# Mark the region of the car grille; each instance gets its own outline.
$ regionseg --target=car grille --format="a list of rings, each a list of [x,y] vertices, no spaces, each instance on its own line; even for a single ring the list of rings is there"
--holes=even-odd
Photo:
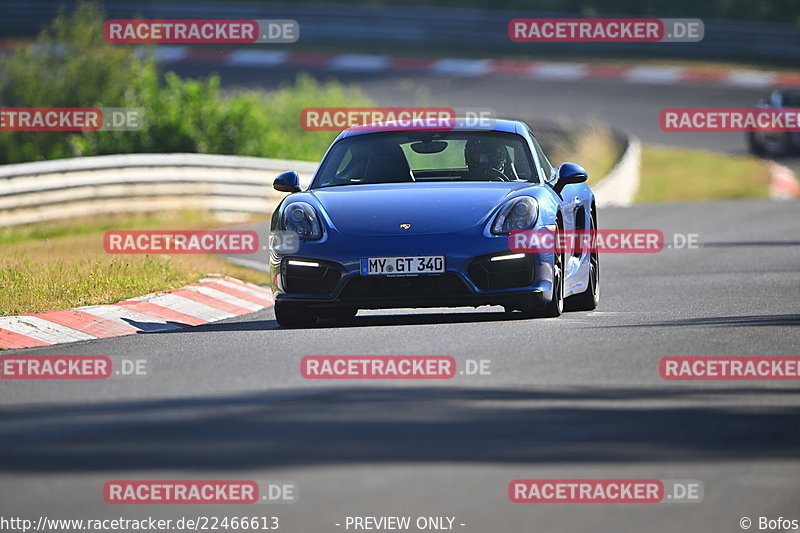
[[[281,265],[282,271],[283,286],[286,293],[318,295],[328,295],[334,291],[341,277],[341,273],[339,269],[336,265],[313,260],[321,265],[318,267],[314,267],[290,265],[286,259]]]
[[[457,276],[453,274],[444,274],[440,275],[426,275],[411,277],[358,276],[349,280],[341,294],[341,298],[346,299],[410,298],[425,297],[443,297],[466,296],[471,294],[465,283]]]
[[[468,269],[468,274],[475,285],[481,290],[495,290],[529,286],[533,280],[533,258],[531,254],[525,254],[524,258],[499,261],[490,261],[491,256],[486,256],[474,260]]]

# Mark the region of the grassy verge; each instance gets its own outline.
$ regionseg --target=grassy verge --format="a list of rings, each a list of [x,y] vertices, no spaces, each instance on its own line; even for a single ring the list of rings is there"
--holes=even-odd
[[[215,226],[210,216],[200,213],[181,213],[173,216],[119,216],[16,228],[4,228],[0,234],[0,245],[4,251],[0,258],[0,316],[69,308],[85,305],[109,304],[148,293],[178,287],[194,281],[208,273],[220,273],[255,283],[267,283],[265,274],[229,263],[217,257],[208,255],[110,255],[104,252],[102,241],[103,233],[109,229],[139,229],[158,228],[181,229],[208,229]]]
[[[699,150],[654,146],[644,146],[642,154],[641,182],[635,201],[641,203],[668,202],[680,202],[765,197],[769,195],[769,171],[765,162],[751,156],[735,156]]]
[[[62,13],[31,43],[3,56],[0,69],[0,101],[3,107],[104,107],[141,109],[142,128],[132,131],[0,131],[0,164],[108,154],[187,152],[314,160],[324,153],[337,132],[307,131],[302,128],[299,117],[303,108],[321,106],[369,106],[371,101],[359,91],[334,82],[318,83],[308,76],[299,74],[296,82],[270,94],[259,91],[238,91],[229,95],[223,94],[218,75],[200,79],[181,78],[173,73],[161,75],[152,56],[138,57],[134,48],[105,42],[102,30],[107,15],[93,3],[79,2],[73,11]]]

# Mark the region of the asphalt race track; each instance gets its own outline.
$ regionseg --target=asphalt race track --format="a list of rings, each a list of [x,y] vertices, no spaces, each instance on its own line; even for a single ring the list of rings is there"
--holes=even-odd
[[[800,247],[797,203],[753,201],[715,204],[645,206],[599,212],[604,228],[646,227],[699,235],[703,248],[647,254],[606,254],[602,259],[603,297],[598,311],[542,320],[511,320],[492,307],[474,311],[367,312],[347,322],[330,322],[302,332],[278,329],[271,311],[174,333],[140,335],[18,352],[145,358],[151,363],[147,377],[92,382],[5,382],[0,392],[5,407],[0,415],[0,491],[7,507],[33,517],[46,501],[50,517],[174,516],[197,511],[190,506],[109,506],[102,501],[102,484],[109,479],[279,479],[297,482],[301,496],[296,504],[257,509],[232,506],[212,508],[215,514],[274,512],[289,531],[335,531],[346,515],[393,513],[451,515],[469,531],[674,531],[676,521],[689,531],[732,532],[741,515],[789,516],[797,511],[796,484],[800,469],[800,389],[775,382],[672,384],[658,378],[658,360],[665,355],[796,355],[800,339]],[[541,505],[508,503],[507,482],[520,477],[698,479],[705,484],[705,501],[693,504]],[[300,357],[311,354],[400,354],[453,355],[462,369],[466,359],[491,359],[491,376],[458,376],[445,382],[311,382],[299,377]]]
[[[308,330],[280,330],[271,310],[178,332],[146,334],[39,349],[10,351],[3,354],[97,355],[148,360],[148,376],[94,381],[5,381],[0,388],[0,494],[4,507],[34,521],[45,508],[49,517],[84,518],[276,515],[284,532],[342,531],[346,515],[454,516],[458,532],[687,531],[740,532],[740,517],[798,518],[797,489],[800,470],[800,389],[788,382],[665,382],[658,375],[658,361],[665,356],[797,356],[800,339],[800,202],[748,201],[600,209],[600,228],[653,228],[667,235],[697,233],[700,248],[668,249],[656,254],[604,254],[601,259],[602,300],[596,312],[568,313],[557,319],[522,320],[502,314],[500,308],[362,312],[353,320],[324,322]],[[489,105],[502,115],[561,114],[575,120],[590,114],[651,141],[698,147],[697,142],[669,138],[647,119],[661,106],[679,107],[701,94],[721,107],[748,104],[762,91],[695,87],[636,87],[594,83],[567,85],[469,80],[447,96],[449,105],[478,105],[478,95],[497,89]],[[111,479],[240,479],[293,481],[299,486],[299,502],[285,505],[197,506],[107,505],[102,498],[102,484]],[[689,479],[702,481],[706,493],[702,503],[614,504],[513,504],[507,498],[508,482],[517,479]],[[466,360],[490,359],[491,375],[459,376],[443,381],[308,381],[299,375],[303,355],[452,355],[462,370]],[[383,103],[404,87],[389,79],[373,79],[363,86]],[[709,135],[703,147],[735,152],[742,138]],[[254,85],[268,73],[237,76],[223,72],[227,87]],[[458,86],[452,79],[427,78],[415,81],[433,88]]]

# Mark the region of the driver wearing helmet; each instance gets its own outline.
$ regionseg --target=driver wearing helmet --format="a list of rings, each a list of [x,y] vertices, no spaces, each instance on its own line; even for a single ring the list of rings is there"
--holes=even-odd
[[[465,145],[465,161],[468,169],[467,178],[473,180],[497,180],[508,181],[518,179],[505,144],[499,139],[486,136],[476,136],[467,141]]]

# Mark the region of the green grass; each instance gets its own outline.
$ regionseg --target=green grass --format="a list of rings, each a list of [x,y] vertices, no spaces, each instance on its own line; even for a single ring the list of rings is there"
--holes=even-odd
[[[39,34],[35,42],[19,47],[3,58],[0,76],[0,101],[3,107],[99,107],[142,108],[143,128],[133,131],[36,132],[0,131],[0,164],[96,155],[134,153],[206,153],[307,160],[319,159],[338,132],[304,131],[300,121],[301,110],[306,107],[371,106],[371,101],[358,90],[332,81],[321,83],[306,75],[299,75],[295,83],[268,94],[263,91],[238,91],[228,95],[222,93],[220,78],[187,79],[170,72],[161,76],[152,57],[139,58],[132,47],[106,43],[101,32],[106,14],[94,4],[80,2],[73,12],[64,12]]]
[[[267,276],[261,272],[234,265],[212,255],[108,255],[103,248],[103,235],[107,230],[167,228],[172,229],[212,229],[216,223],[210,216],[202,213],[185,212],[178,215],[97,217],[97,219],[4,229],[0,235],[3,252],[0,256],[0,316],[69,308],[86,305],[110,304],[152,292],[180,287],[210,273],[218,273],[261,284],[267,283]]]
[[[750,156],[735,156],[698,150],[645,145],[643,148],[640,187],[635,199],[637,203],[680,202],[769,197],[769,171],[765,162]]]
[[[143,214],[106,215],[95,217],[83,217],[62,221],[7,227],[0,228],[0,245],[6,245],[45,240],[61,237],[94,234],[111,230],[144,230],[161,228],[165,222],[177,225],[185,226],[208,223],[214,221],[208,214],[195,211],[180,211],[168,216],[158,216]]]
[[[0,269],[0,314],[12,315],[94,304],[109,304],[157,290],[178,287],[195,279],[185,276],[181,269],[169,261],[155,256],[128,259],[91,257],[83,258],[60,258],[45,262],[33,261],[28,257],[15,256],[5,259]]]
[[[553,165],[557,166],[564,162],[570,162],[578,164],[585,168],[589,177],[588,184],[592,185],[598,182],[607,175],[622,155],[620,148],[617,144],[611,131],[606,127],[596,124],[592,124],[578,132],[567,135],[561,135],[554,138],[547,138],[543,135],[539,135],[540,141],[547,141],[548,146],[546,148],[548,158]]]

